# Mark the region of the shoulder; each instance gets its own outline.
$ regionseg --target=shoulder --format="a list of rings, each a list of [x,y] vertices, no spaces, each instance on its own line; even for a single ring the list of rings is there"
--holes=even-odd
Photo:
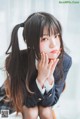
[[[64,71],[68,71],[72,64],[72,59],[70,55],[69,55],[65,52],[64,51],[63,58],[63,69]]]

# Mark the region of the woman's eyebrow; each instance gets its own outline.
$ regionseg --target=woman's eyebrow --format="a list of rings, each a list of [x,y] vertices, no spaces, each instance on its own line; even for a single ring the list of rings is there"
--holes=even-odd
[[[43,36],[49,36],[49,34],[43,34]]]

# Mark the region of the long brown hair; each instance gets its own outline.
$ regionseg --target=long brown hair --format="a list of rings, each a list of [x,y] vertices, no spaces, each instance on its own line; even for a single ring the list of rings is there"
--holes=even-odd
[[[62,29],[60,24],[58,20],[52,15],[48,13],[42,12],[36,12],[38,13],[34,13],[28,17],[26,21],[22,23],[15,26],[12,32],[10,45],[9,46],[6,52],[8,55],[6,59],[5,65],[6,67],[6,71],[8,75],[7,78],[9,78],[10,84],[9,86],[10,90],[9,89],[10,93],[9,94],[11,99],[12,99],[17,111],[17,112],[22,111],[22,107],[24,100],[25,96],[24,95],[25,90],[27,90],[28,93],[33,93],[30,89],[30,84],[31,78],[36,68],[35,65],[35,59],[39,60],[41,58],[39,46],[39,41],[41,36],[43,36],[43,30],[46,25],[48,28],[49,34],[52,29],[54,31],[54,35],[59,34],[59,36],[61,44],[62,52],[61,50],[61,55],[62,55],[64,51],[62,37]],[[23,27],[23,38],[27,46],[27,49],[25,50],[20,50],[18,40],[18,34],[17,36],[18,29],[21,27]],[[8,52],[11,47],[11,51],[9,54]],[[60,62],[59,60],[60,64],[61,64],[61,59]]]

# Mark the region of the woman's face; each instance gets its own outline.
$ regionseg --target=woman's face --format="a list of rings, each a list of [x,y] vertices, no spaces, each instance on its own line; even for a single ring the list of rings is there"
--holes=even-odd
[[[48,30],[45,26],[43,32],[43,36],[41,37],[40,38],[40,53],[42,53],[43,52],[47,54],[49,59],[53,59],[58,57],[58,54],[60,50],[60,46],[61,44],[60,43],[59,34],[54,35],[54,34],[49,35]]]

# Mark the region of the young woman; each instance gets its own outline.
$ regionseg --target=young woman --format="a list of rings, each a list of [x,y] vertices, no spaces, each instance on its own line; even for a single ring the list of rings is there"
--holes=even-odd
[[[62,38],[62,29],[60,24],[58,20],[52,15],[48,13],[42,12],[38,12],[30,15],[24,23],[19,24],[15,26],[12,32],[11,38],[11,42],[8,49],[6,53],[8,55],[6,59],[6,64],[7,78],[9,83],[7,92],[14,105],[17,112],[22,112],[23,118],[24,119],[37,119],[38,115],[39,115],[41,119],[53,119],[52,113],[52,109],[51,107],[56,104],[65,86],[65,80],[70,67],[72,62],[71,58],[64,50],[64,48]],[[18,37],[18,29],[23,26],[23,39],[27,46],[27,50],[20,50],[19,46]],[[11,51],[9,54],[8,52],[11,47]]]

